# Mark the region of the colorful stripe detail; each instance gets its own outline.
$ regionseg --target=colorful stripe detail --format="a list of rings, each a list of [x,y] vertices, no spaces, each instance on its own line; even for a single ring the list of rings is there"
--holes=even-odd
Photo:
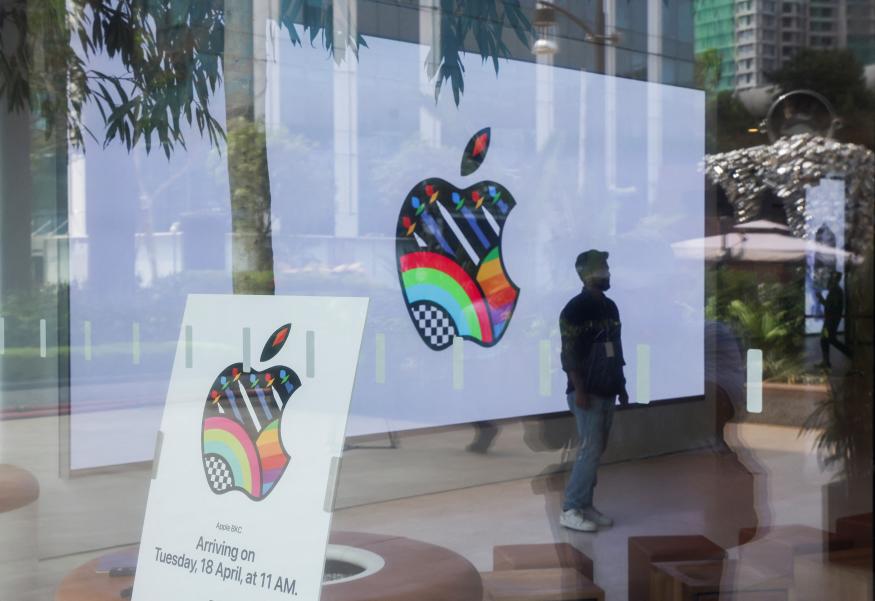
[[[456,255],[445,239],[439,227],[432,216],[425,212],[422,216],[423,221],[426,227],[435,238],[443,250],[450,255]]]
[[[289,460],[282,447],[279,436],[279,419],[272,422],[264,428],[258,437],[256,444],[262,467],[262,495],[266,495],[272,488],[283,472]]]
[[[203,455],[213,454],[217,455],[226,461],[232,473],[235,486],[242,489],[255,498],[260,498],[262,487],[261,470],[257,451],[245,429],[236,421],[222,417],[210,417],[204,421],[203,438]]]
[[[477,280],[484,293],[493,325],[494,333],[496,337],[500,336],[512,314],[519,293],[508,280],[501,264],[500,251],[497,246],[486,256],[477,273]]]
[[[438,305],[449,313],[455,322],[460,336],[467,336],[485,343],[490,343],[494,340],[486,303],[478,286],[458,264],[440,254],[428,252],[415,252],[400,257],[400,269],[402,282],[409,306],[419,302],[431,302]]]
[[[482,245],[487,248],[490,246],[490,243],[481,229],[478,224],[476,218],[466,206],[461,209],[462,214]]]

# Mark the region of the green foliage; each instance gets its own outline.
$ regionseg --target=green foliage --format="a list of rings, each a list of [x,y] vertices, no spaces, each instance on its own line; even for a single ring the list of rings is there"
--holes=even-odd
[[[708,299],[706,306],[706,319],[726,323],[740,337],[744,349],[760,349],[763,353],[764,379],[784,379],[797,375],[803,370],[802,353],[804,330],[804,299],[801,278],[787,284],[759,282],[755,274],[721,268],[712,275],[714,279],[709,287],[714,292]]]
[[[784,92],[805,89],[816,91],[828,99],[845,125],[836,133],[838,140],[862,144],[875,149],[875,94],[866,88],[863,66],[850,50],[841,49],[816,50],[812,49],[803,49],[777,71],[767,74],[768,79],[775,84]]]
[[[49,333],[57,320],[62,322],[68,318],[68,305],[59,301],[68,298],[69,288],[67,284],[49,286],[36,290],[7,292],[0,307],[0,317],[4,318],[4,342],[7,352],[14,347],[29,347],[38,349],[40,320],[46,319]]]
[[[225,134],[209,106],[221,77],[219,58],[223,47],[223,33],[221,2],[165,0],[160,1],[122,0],[113,3],[96,0],[17,0],[5,4],[0,15],[4,35],[0,92],[11,110],[31,109],[50,125],[65,119],[70,141],[81,146],[84,133],[99,138],[82,123],[83,110],[88,103],[96,106],[104,122],[103,141],[105,145],[118,138],[129,150],[141,140],[150,151],[154,137],[168,156],[176,143],[184,148],[183,123],[194,124],[215,143]],[[101,54],[120,61],[123,72],[110,73],[87,67],[88,59]],[[50,137],[53,132],[50,126],[45,133]]]
[[[193,125],[217,147],[226,134],[211,105],[222,78],[224,55],[224,3],[217,0],[70,0],[12,0],[1,7],[0,97],[5,97],[9,110],[32,110],[50,125],[65,117],[68,136],[75,145],[82,146],[84,134],[103,141],[104,147],[117,139],[129,150],[142,140],[148,153],[156,142],[168,157],[175,146],[185,149],[184,129]],[[301,44],[296,22],[312,43],[321,35],[324,47],[333,54],[336,47],[333,2],[315,3],[304,0],[283,0],[279,19],[294,44]],[[104,132],[91,132],[82,122],[83,109],[93,103],[103,119]],[[87,67],[90,58],[101,55],[118,60],[121,68],[111,73]],[[360,35],[343,41],[357,55],[359,46],[366,45]]]
[[[269,180],[265,139],[254,110],[252,38],[266,23],[253,23],[252,10],[257,0],[10,0],[0,4],[0,95],[11,111],[29,111],[45,122],[46,141],[70,141],[81,148],[86,134],[105,145],[119,140],[129,151],[141,141],[148,153],[157,144],[169,159],[174,148],[186,148],[185,133],[194,126],[218,150],[226,140],[234,236],[232,255],[235,291],[273,293],[273,273]],[[464,90],[462,54],[471,42],[485,61],[491,59],[497,74],[500,59],[511,54],[503,38],[506,24],[526,46],[531,28],[517,0],[442,0],[440,6],[440,37],[425,68],[435,83],[436,100],[443,83],[449,79],[457,106]],[[336,62],[343,61],[349,48],[356,58],[366,43],[357,30],[350,5],[329,0],[280,0],[278,22],[294,45],[318,40]],[[82,121],[87,106],[95,106],[101,117],[103,132],[90,131]],[[224,77],[226,120],[214,114],[213,103]]]
[[[864,105],[871,100],[865,86],[862,66],[851,51],[843,49],[817,50],[805,48],[801,50],[779,69],[768,74],[769,80],[779,86],[784,92],[796,89],[809,89],[821,93],[837,107],[845,106]]]
[[[796,338],[799,332],[801,317],[791,315],[791,311],[782,308],[774,300],[774,288],[761,289],[759,302],[754,301],[749,304],[737,299],[731,300],[728,309],[731,322],[742,337],[746,348],[763,349],[764,371],[764,378],[775,378],[797,373],[801,367]]]
[[[118,140],[129,150],[142,140],[148,152],[157,143],[168,157],[175,146],[185,148],[184,130],[193,125],[217,147],[226,134],[211,105],[223,75],[226,2],[212,0],[11,0],[0,5],[0,94],[10,110],[31,110],[47,123],[46,136],[52,136],[54,123],[65,123],[69,140],[80,147],[86,134],[106,145]],[[522,43],[527,45],[532,29],[517,0],[442,0],[440,6],[440,41],[425,64],[429,77],[435,80],[435,97],[449,79],[457,106],[464,91],[462,55],[471,40],[484,61],[491,60],[497,74],[500,58],[511,55],[503,37],[505,26],[511,28]],[[337,62],[342,61],[348,47],[357,58],[366,41],[353,29],[349,12],[337,11],[333,0],[281,0],[278,20],[294,45],[318,40]],[[97,107],[103,120],[103,132],[91,132],[82,122],[83,111],[90,103]],[[88,67],[89,58],[103,54],[121,63],[116,71],[106,72]],[[345,38],[337,39],[337,32],[347,32]]]
[[[836,465],[841,469],[840,474],[850,480],[857,476],[867,479],[873,475],[873,390],[872,316],[873,312],[873,252],[870,246],[865,252],[862,264],[850,266],[847,280],[849,304],[854,309],[846,315],[846,335],[850,335],[849,340],[852,352],[851,365],[847,372],[836,378],[830,378],[830,393],[828,398],[821,402],[803,426],[817,432],[817,447],[825,464]]]
[[[841,475],[847,478],[862,477],[871,478],[873,471],[873,410],[871,380],[871,373],[868,380],[862,372],[852,372],[837,380],[830,380],[829,397],[818,404],[816,409],[803,425],[803,429],[817,431],[816,445],[825,466],[839,466]]]
[[[438,52],[432,47],[426,60],[426,68],[429,79],[435,79],[435,101],[439,96],[444,82],[450,81],[456,106],[460,104],[460,97],[464,92],[464,66],[462,62],[466,41],[470,38],[474,41],[483,61],[491,60],[496,74],[499,72],[499,59],[510,57],[510,52],[503,39],[504,28],[509,25],[521,43],[528,47],[532,29],[520,6],[519,0],[440,0],[440,42]]]
[[[66,77],[68,64],[74,59],[75,54],[67,41],[65,0],[45,0],[41,2],[29,2],[25,0],[9,0],[0,4],[0,98],[5,99],[6,108],[11,112],[32,109],[43,121],[49,135],[57,122],[55,117],[60,115],[62,119],[66,108]],[[71,76],[70,88],[75,91],[78,81]]]
[[[722,73],[722,56],[719,50],[712,48],[695,55],[694,75],[695,85],[710,94],[715,92],[720,81]]]
[[[768,141],[761,134],[751,133],[748,129],[757,127],[758,121],[735,95],[732,91],[723,91],[713,95],[709,95],[707,102],[707,111],[714,116],[713,126],[707,128],[706,149],[708,153],[719,153],[741,148],[762,144]]]
[[[310,0],[281,0],[279,22],[286,30],[294,45],[301,45],[302,41],[295,26],[301,26],[311,45],[321,36],[323,46],[334,58],[338,65],[343,59],[345,48],[349,47],[358,59],[360,47],[368,47],[362,35],[351,36],[351,16],[349,11],[334,11],[335,6],[333,0],[325,0],[321,2]],[[336,33],[346,33],[346,38],[338,40],[334,38]]]

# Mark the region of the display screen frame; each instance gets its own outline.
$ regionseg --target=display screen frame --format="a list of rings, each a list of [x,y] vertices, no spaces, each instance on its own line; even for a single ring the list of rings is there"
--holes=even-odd
[[[64,466],[66,474],[86,474],[112,467],[112,465],[77,466],[74,457],[73,441],[74,435],[71,416],[69,412],[64,418],[62,428],[62,461],[60,465]],[[458,424],[466,424],[477,419],[477,416],[470,416],[469,419],[448,420],[444,423],[432,424],[427,423],[419,424],[413,423],[397,428],[395,424],[387,424],[383,431],[389,432],[401,430],[409,430],[414,431],[425,430]],[[635,85],[650,86],[657,86],[661,89],[678,90],[695,95],[699,95],[702,99],[702,106],[704,95],[701,91],[661,84],[650,84],[643,82],[616,77],[611,77],[589,74],[584,75],[605,79],[606,85],[623,85],[623,82],[631,82]],[[661,403],[681,401],[686,402],[704,397],[704,381],[701,388],[702,394],[685,394],[676,396],[668,395],[662,395],[649,400],[654,403]],[[516,417],[521,417],[542,414],[547,407],[543,407],[535,411],[504,415],[496,415],[493,419],[512,419]],[[374,38],[374,42],[404,44],[412,47],[417,51],[422,48],[417,44],[382,38]],[[351,439],[366,438],[372,434],[379,434],[381,430],[377,429],[358,433],[354,432]],[[119,465],[144,465],[149,463],[149,459],[145,458],[141,461],[123,462]],[[571,73],[575,76],[581,76],[580,72],[562,67],[552,67],[548,68]],[[537,69],[541,66],[524,61],[513,61],[527,66],[531,69]],[[557,384],[553,383],[551,395],[562,398],[560,392],[556,390]],[[460,140],[454,144],[460,152],[465,140]],[[68,379],[67,388],[68,399],[73,396],[70,390],[71,385]],[[554,357],[552,369],[555,373],[558,356]],[[701,347],[704,354],[704,336],[702,336]],[[704,137],[704,121],[701,125],[702,129],[702,142]],[[702,198],[704,198],[704,184],[702,184]],[[701,202],[701,209],[704,213],[704,202]],[[702,221],[702,229],[704,229],[704,215]],[[704,263],[700,269],[704,274]],[[562,412],[561,407],[556,407],[557,411]],[[66,367],[70,370],[69,360]],[[627,348],[627,357],[631,349]],[[630,352],[635,353],[634,346]],[[571,281],[573,287],[573,271]],[[630,393],[634,395],[634,391],[630,389]],[[469,62],[474,62],[469,56]],[[704,144],[702,143],[702,151],[704,151]],[[691,237],[696,232],[690,232]],[[704,299],[704,293],[699,297]],[[410,185],[416,184],[411,180]],[[704,106],[701,107],[704,115]],[[366,342],[363,348],[368,344]],[[701,361],[704,362],[704,356]]]

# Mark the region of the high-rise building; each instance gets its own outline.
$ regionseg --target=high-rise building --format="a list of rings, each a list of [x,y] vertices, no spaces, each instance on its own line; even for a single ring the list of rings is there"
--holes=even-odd
[[[767,73],[779,68],[803,48],[826,49],[849,48],[863,64],[875,63],[875,0],[735,0],[731,2],[716,0],[701,0],[695,3],[696,51],[698,55],[709,49],[716,49],[727,64],[731,58],[734,64],[722,66],[719,89],[748,89],[768,84]],[[731,25],[734,30],[734,40],[727,44],[726,31]],[[727,15],[727,7],[733,7],[733,15]]]
[[[736,67],[734,87],[738,89],[765,84],[765,73],[775,69],[780,56],[779,45],[779,27],[777,10],[779,2],[772,0],[743,0],[735,2],[735,14]],[[797,37],[791,26],[792,22],[788,22],[787,44],[792,43]],[[789,8],[796,10],[795,2],[786,2]]]
[[[733,89],[735,81],[735,0],[695,0],[694,5],[694,50],[698,60],[702,60],[704,53],[710,50],[716,50],[720,59],[720,65],[717,89],[722,90]]]
[[[847,17],[846,40],[848,49],[852,50],[859,60],[865,65],[875,64],[875,0],[847,0],[847,7],[846,11]]]

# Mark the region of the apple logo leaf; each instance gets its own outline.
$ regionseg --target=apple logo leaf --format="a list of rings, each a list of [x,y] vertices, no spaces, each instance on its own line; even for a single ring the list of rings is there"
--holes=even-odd
[[[261,353],[260,360],[262,362],[268,361],[278,354],[288,338],[288,335],[291,327],[291,323],[287,323],[279,328],[271,334]]]
[[[468,142],[463,153],[460,172],[463,177],[471,174],[479,168],[483,162],[487,153],[491,139],[491,128],[487,127],[477,132]]]

